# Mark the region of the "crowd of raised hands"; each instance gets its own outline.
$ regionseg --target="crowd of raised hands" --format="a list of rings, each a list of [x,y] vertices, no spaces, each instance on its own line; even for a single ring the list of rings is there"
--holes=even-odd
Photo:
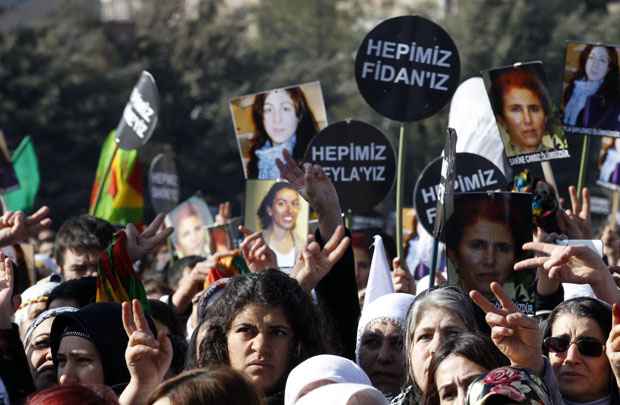
[[[423,291],[401,258],[392,259],[391,278],[394,291],[369,303],[360,312],[350,229],[344,227],[337,191],[320,166],[295,162],[287,152],[277,164],[282,176],[308,203],[319,223],[297,254],[294,267],[286,274],[278,270],[278,257],[261,232],[239,226],[243,238],[236,253],[242,259],[247,273],[203,286],[227,251],[184,263],[174,289],[152,301],[141,295],[135,280],[123,281],[132,299],[103,308],[94,303],[75,310],[67,302],[89,288],[98,298],[105,285],[105,255],[115,264],[115,248],[101,249],[97,271],[99,280],[89,285],[83,280],[42,280],[56,287],[75,283],[74,292],[53,292],[38,301],[17,293],[20,265],[7,249],[29,240],[51,226],[50,211],[46,206],[29,215],[19,212],[5,212],[0,219],[0,271],[0,352],[4,367],[27,363],[32,380],[29,384],[22,375],[0,372],[0,396],[6,391],[13,402],[46,403],[55,394],[72,404],[92,394],[101,403],[137,404],[192,403],[214,399],[236,403],[276,404],[333,403],[422,404],[478,403],[492,385],[510,399],[514,381],[520,381],[522,392],[537,392],[536,403],[589,402],[614,403],[619,400],[620,354],[620,293],[615,277],[620,259],[620,240],[615,225],[607,225],[601,233],[604,249],[602,256],[586,244],[562,245],[559,240],[593,240],[589,191],[569,188],[570,208],[557,210],[556,220],[560,233],[546,233],[539,228],[522,248],[532,255],[513,264],[514,272],[536,272],[535,291],[539,297],[561,296],[543,317],[523,314],[499,282],[491,282],[488,291],[463,291],[449,286],[444,273],[437,271],[434,289]],[[172,233],[161,214],[141,230],[130,224],[117,232],[124,232],[122,249],[132,264],[156,255]],[[564,285],[587,285],[593,296],[563,300]],[[230,203],[221,204],[215,222],[226,225],[231,216]],[[36,308],[38,313],[16,318],[16,309]],[[499,383],[501,373],[512,376],[510,381]],[[128,376],[117,382],[111,374]]]

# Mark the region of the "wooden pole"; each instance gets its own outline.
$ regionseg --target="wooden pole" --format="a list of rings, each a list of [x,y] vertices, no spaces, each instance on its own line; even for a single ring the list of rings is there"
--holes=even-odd
[[[400,131],[398,149],[397,175],[396,182],[396,235],[397,255],[402,263],[406,260],[403,256],[403,245],[402,241],[403,231],[403,225],[402,221],[403,217],[402,208],[403,197],[404,157],[406,151],[404,131],[405,133],[405,124],[401,122]]]

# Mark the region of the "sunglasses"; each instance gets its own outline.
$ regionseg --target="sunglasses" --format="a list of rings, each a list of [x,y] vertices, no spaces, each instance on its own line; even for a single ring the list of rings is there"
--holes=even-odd
[[[546,337],[543,342],[543,347],[547,352],[558,353],[563,353],[567,351],[572,343],[575,343],[581,355],[591,357],[598,357],[602,355],[603,351],[603,344],[595,338],[586,336],[578,337],[572,342],[567,334],[555,337]]]

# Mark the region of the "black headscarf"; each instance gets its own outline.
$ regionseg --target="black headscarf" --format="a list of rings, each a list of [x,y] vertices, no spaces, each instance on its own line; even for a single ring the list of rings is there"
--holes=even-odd
[[[117,303],[94,303],[86,306],[75,312],[60,314],[53,320],[50,336],[50,342],[54,366],[58,365],[57,354],[62,337],[66,334],[76,335],[90,340],[97,349],[101,361],[104,374],[104,384],[117,389],[127,384],[130,379],[124,356],[128,341],[128,337],[123,327],[121,305]],[[152,320],[147,318],[153,332],[156,333]]]

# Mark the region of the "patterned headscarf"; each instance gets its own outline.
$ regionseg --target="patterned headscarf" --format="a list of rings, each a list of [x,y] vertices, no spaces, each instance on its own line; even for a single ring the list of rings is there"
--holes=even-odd
[[[534,405],[551,405],[552,403],[549,390],[542,380],[534,374],[531,370],[527,369],[511,367],[501,367],[493,370],[475,380],[469,385],[466,402],[467,405],[485,405],[492,397],[501,396],[507,398],[509,401],[521,404]]]

